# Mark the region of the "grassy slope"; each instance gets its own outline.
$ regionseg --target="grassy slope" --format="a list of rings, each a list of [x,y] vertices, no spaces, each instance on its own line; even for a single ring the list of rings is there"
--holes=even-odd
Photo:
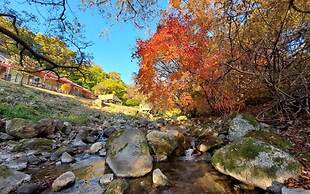
[[[72,122],[76,124],[84,124],[90,121],[95,115],[102,114],[102,112],[92,107],[91,106],[91,100],[89,100],[73,96],[61,94],[54,92],[42,89],[35,88],[26,86],[20,86],[16,84],[0,80],[0,117],[11,118],[22,118],[33,121],[37,121],[44,118],[53,118],[62,120]]]

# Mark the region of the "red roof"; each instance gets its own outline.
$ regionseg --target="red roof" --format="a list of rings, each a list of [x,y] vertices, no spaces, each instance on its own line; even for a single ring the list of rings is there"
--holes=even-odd
[[[94,96],[92,92],[85,88],[77,84],[66,78],[62,77],[58,77],[54,72],[48,71],[42,71],[38,73],[43,77],[48,78],[46,79],[51,79],[64,84],[69,84],[80,89],[82,93],[88,97],[90,97]]]
[[[0,67],[11,67],[13,65],[3,62],[4,61],[0,61]]]
[[[94,96],[92,92],[85,88],[77,84],[66,78],[62,77],[58,77],[54,72],[50,71],[42,71],[38,73],[36,73],[36,74],[41,77],[59,82],[63,84],[69,84],[75,87],[80,89],[83,94],[84,95],[91,98],[92,97]],[[1,60],[0,61],[0,67],[4,67],[9,68],[7,67],[12,67],[12,65],[5,62]]]

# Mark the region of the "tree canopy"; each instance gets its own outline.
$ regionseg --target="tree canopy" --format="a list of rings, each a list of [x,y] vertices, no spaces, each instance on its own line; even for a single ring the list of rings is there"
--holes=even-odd
[[[168,10],[164,16],[155,33],[147,40],[138,40],[135,56],[140,60],[140,69],[136,79],[139,86],[152,102],[163,108],[172,107],[178,107],[187,112],[195,112],[199,109],[214,111],[223,111],[235,109],[247,103],[249,99],[258,98],[264,98],[273,100],[273,109],[287,116],[295,115],[301,112],[309,113],[309,95],[310,71],[308,63],[309,59],[309,15],[310,2],[302,0],[238,1],[217,0],[211,1],[207,0],[193,1],[171,0],[170,4],[173,9]]]

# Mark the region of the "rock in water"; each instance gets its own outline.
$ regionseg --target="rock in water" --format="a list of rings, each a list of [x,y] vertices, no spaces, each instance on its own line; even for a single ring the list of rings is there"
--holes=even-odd
[[[254,139],[250,137],[247,137],[223,147],[215,152],[212,158],[212,163],[215,168],[224,174],[229,175],[247,184],[256,186],[265,189],[271,186],[273,181],[278,181],[276,182],[282,183],[288,178],[297,176],[301,169],[301,165],[291,156],[287,153],[277,148],[272,145],[259,140]]]
[[[0,193],[3,194],[7,194],[18,187],[23,181],[29,181],[31,178],[31,176],[24,173],[12,170],[0,165]]]
[[[99,181],[101,185],[105,185],[113,181],[114,177],[114,174],[106,174],[102,176]]]
[[[167,186],[169,185],[169,181],[167,177],[162,173],[160,169],[159,170],[158,168],[154,170],[153,173],[152,177],[153,183],[156,187],[161,186]]]
[[[74,159],[69,153],[65,152],[61,155],[61,162],[64,163],[70,163],[74,161]]]
[[[117,180],[113,180],[108,186],[105,192],[103,193],[106,194],[123,194],[126,190],[128,187],[128,182],[127,184],[126,180],[122,179],[115,179]]]
[[[52,146],[53,148],[54,141],[48,139],[42,138],[34,138],[30,139],[23,139],[18,142],[19,143],[15,145],[13,149],[16,151],[20,152],[28,150],[49,151],[47,152],[52,151]]]
[[[152,131],[146,135],[147,139],[151,147],[155,154],[156,161],[163,161],[167,159],[170,154],[176,149],[178,144],[176,139],[173,135],[166,132],[158,131]]]
[[[238,115],[233,118],[234,119],[229,120],[227,124],[228,126],[228,139],[232,141],[237,140],[241,138],[247,134],[248,132],[256,130],[259,130],[259,124],[253,116],[244,114],[238,114]]]
[[[73,172],[69,171],[65,173],[60,176],[56,179],[54,181],[52,184],[52,190],[55,192],[59,191],[65,187],[75,182],[75,176]]]
[[[97,142],[93,144],[92,144],[89,150],[90,153],[94,154],[98,152],[99,150],[103,148],[103,146],[101,142]]]
[[[292,188],[282,187],[282,194],[310,194],[310,190],[306,190],[301,188]]]
[[[14,137],[25,139],[23,138],[31,138],[36,137],[39,133],[39,131],[34,128],[32,123],[31,122],[24,119],[19,118],[15,118],[6,122],[6,133]]]
[[[198,147],[198,149],[200,152],[204,152],[203,153],[208,151],[208,147],[204,144],[200,144]]]
[[[24,184],[19,187],[18,188],[16,192],[18,194],[39,194],[40,192],[41,186],[39,184],[35,184],[27,183],[29,184]]]
[[[138,177],[143,176],[151,171],[153,167],[152,158],[150,154],[148,145],[144,133],[137,129],[123,129],[115,132],[109,137],[107,145],[107,162],[109,166],[117,176],[122,177]]]

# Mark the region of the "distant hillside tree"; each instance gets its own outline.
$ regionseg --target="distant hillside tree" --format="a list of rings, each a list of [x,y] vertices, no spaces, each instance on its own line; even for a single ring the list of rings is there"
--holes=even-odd
[[[117,80],[109,78],[102,81],[93,87],[92,89],[96,95],[111,94],[115,94],[118,98],[123,99],[123,97],[125,93],[127,87],[125,83],[121,80]]]

